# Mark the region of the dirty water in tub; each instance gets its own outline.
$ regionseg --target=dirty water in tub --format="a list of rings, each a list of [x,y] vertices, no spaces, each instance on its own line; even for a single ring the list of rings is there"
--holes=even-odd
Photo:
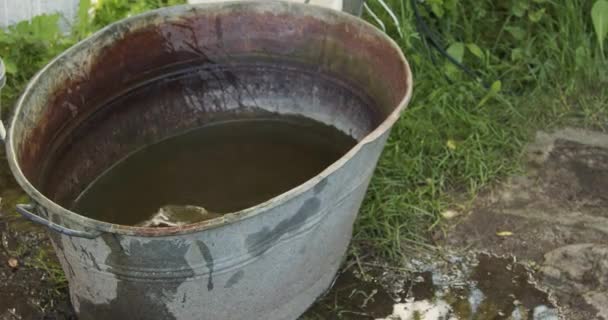
[[[210,124],[145,147],[131,154],[102,174],[74,201],[73,210],[94,219],[123,225],[168,226],[192,223],[216,217],[225,213],[237,211],[259,204],[303,183],[317,174],[337,160],[356,144],[355,139],[333,127],[300,116],[281,116],[277,118],[238,119]]]

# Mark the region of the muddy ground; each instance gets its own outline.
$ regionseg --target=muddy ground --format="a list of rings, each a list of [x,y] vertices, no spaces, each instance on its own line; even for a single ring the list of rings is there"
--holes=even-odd
[[[303,316],[301,320],[342,319],[380,319],[384,320],[423,319],[514,319],[549,320],[558,319],[608,319],[608,191],[608,135],[564,128],[552,134],[538,133],[536,141],[528,147],[528,170],[479,196],[469,212],[449,211],[444,231],[436,237],[438,248],[421,248],[400,265],[390,264],[370,258],[352,257],[345,264],[332,289]],[[0,319],[73,319],[69,304],[64,279],[44,231],[25,221],[12,211],[14,204],[25,200],[6,169],[0,170],[0,237]]]
[[[27,198],[23,194],[14,181],[7,167],[4,154],[0,152],[0,219],[0,320],[11,319],[69,319],[72,315],[71,307],[67,298],[67,289],[64,277],[47,236],[45,230],[20,217],[13,209],[15,204],[27,202]]]

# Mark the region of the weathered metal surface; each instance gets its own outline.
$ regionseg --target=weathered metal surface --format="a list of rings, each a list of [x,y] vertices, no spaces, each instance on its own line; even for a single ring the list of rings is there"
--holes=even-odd
[[[270,1],[173,7],[133,17],[102,30],[54,60],[31,81],[17,105],[8,131],[7,154],[14,176],[36,204],[36,214],[57,226],[51,236],[69,281],[72,303],[82,319],[107,319],[129,317],[139,319],[295,319],[329,286],[350,241],[353,223],[389,131],[410,98],[413,79],[400,49],[386,36],[361,20],[340,12],[298,4]],[[242,115],[253,109],[271,113],[303,115],[334,126],[353,135],[360,142],[343,157],[311,180],[260,205],[196,224],[165,228],[147,228],[117,225],[94,220],[68,210],[69,203],[97,175],[136,148],[236,112]],[[156,89],[160,101],[146,103],[146,93]]]
[[[325,7],[336,10],[340,10],[358,16],[360,16],[362,12],[363,4],[365,0],[289,0],[292,1]],[[188,0],[188,3],[193,4],[204,3],[233,1],[231,0]]]
[[[0,59],[0,88],[1,90],[4,86],[6,82],[6,74],[5,67],[4,63],[2,59]],[[2,108],[0,104],[0,141],[4,141],[6,134],[6,130],[3,122],[2,113]]]
[[[343,10],[343,7],[350,8],[349,2],[353,2],[353,0],[289,0],[290,1],[309,4],[312,5],[316,5],[337,10]],[[192,4],[196,4],[218,2],[222,2],[231,1],[233,0],[188,0],[187,3]],[[354,0],[356,2],[362,2],[362,0]],[[351,12],[347,10],[343,11]]]

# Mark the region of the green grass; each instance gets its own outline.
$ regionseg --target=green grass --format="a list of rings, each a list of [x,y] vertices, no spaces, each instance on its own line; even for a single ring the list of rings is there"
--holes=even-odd
[[[55,254],[50,246],[46,247],[42,246],[42,248],[38,248],[38,250],[34,256],[30,258],[26,264],[28,267],[37,269],[45,273],[49,277],[45,280],[50,284],[49,288],[52,289],[55,296],[59,296],[63,293],[60,291],[67,289],[68,282],[60,264],[54,256]]]
[[[378,167],[356,226],[354,253],[372,248],[377,254],[397,259],[407,253],[409,249],[429,243],[429,234],[441,229],[440,213],[449,208],[464,211],[480,190],[504,176],[521,171],[520,159],[523,147],[535,130],[567,125],[574,125],[608,131],[608,93],[604,89],[608,83],[607,52],[600,51],[599,39],[594,32],[591,11],[594,1],[584,0],[426,0],[429,11],[420,6],[424,19],[450,53],[479,74],[476,79],[468,76],[427,46],[416,29],[414,16],[410,1],[386,0],[399,24],[399,29],[378,0],[368,0],[369,6],[381,19],[391,35],[403,49],[412,66],[415,79],[414,97],[408,110],[396,125]],[[65,36],[56,26],[57,16],[45,16],[15,26],[8,32],[0,32],[0,55],[7,62],[8,82],[2,93],[3,107],[9,108],[32,75],[53,57],[93,31],[113,21],[145,10],[179,2],[184,0],[102,0],[94,18],[86,16],[89,1],[83,0],[83,9],[72,33]],[[364,18],[374,21],[367,13]]]
[[[479,74],[478,79],[470,77],[425,46],[422,35],[418,34],[410,1],[386,1],[398,19],[403,37],[399,36],[394,22],[377,0],[369,0],[368,5],[380,18],[391,36],[399,43],[412,66],[415,80],[414,96],[409,109],[395,126],[372,183],[356,228],[356,243],[371,247],[379,254],[397,259],[408,253],[406,249],[428,242],[429,234],[438,230],[441,225],[440,213],[448,208],[464,211],[480,190],[504,176],[521,171],[522,148],[535,130],[565,125],[583,126],[605,131],[608,127],[608,94],[603,90],[608,84],[605,52],[600,52],[591,21],[591,1],[577,0],[549,1],[427,0],[429,11],[420,6],[423,18],[444,44],[444,48]],[[485,88],[480,82],[491,84],[500,81],[501,90],[497,92]]]

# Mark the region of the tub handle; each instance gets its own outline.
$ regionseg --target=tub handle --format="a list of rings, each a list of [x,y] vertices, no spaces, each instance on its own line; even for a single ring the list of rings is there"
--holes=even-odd
[[[29,204],[17,204],[16,209],[21,215],[31,221],[45,226],[53,230],[65,235],[90,239],[93,239],[101,235],[101,232],[89,232],[70,229],[57,224],[31,212],[31,211],[35,211],[35,205]],[[4,87],[6,80],[5,66],[2,59],[0,57],[0,90]],[[6,138],[6,129],[2,120],[1,105],[0,108],[0,141],[4,142]]]
[[[82,231],[70,229],[55,223],[44,218],[31,212],[31,211],[35,211],[35,205],[29,204],[17,204],[16,209],[19,213],[29,220],[47,227],[61,234],[69,236],[91,239],[97,238],[103,232],[92,232]]]

